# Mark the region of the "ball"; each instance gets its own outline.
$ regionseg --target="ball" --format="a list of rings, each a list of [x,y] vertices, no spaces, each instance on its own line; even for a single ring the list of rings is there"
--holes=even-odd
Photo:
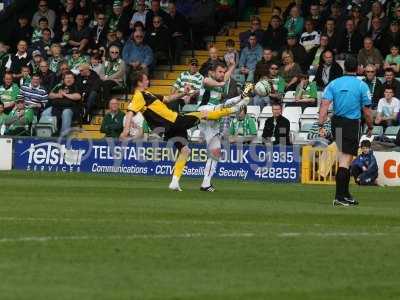
[[[255,93],[260,96],[263,97],[267,96],[270,94],[271,90],[271,86],[269,82],[270,81],[263,79],[265,80],[260,80],[255,86]]]

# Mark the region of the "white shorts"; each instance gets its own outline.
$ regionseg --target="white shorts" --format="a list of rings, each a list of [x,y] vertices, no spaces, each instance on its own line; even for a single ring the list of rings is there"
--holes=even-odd
[[[208,120],[202,120],[198,126],[199,129],[206,142],[209,149],[221,148],[221,138],[220,134],[221,128],[221,120],[212,121]],[[215,107],[214,105],[203,105],[198,108],[198,111],[212,111],[216,108]]]

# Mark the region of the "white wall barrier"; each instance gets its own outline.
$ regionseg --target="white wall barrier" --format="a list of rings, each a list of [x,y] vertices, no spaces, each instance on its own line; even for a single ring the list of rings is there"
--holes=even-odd
[[[396,186],[400,186],[400,152],[374,152],[378,164],[379,170],[378,183],[379,185]]]
[[[13,143],[12,139],[6,138],[0,138],[0,170],[11,170],[12,168],[12,162],[13,146],[12,148]]]

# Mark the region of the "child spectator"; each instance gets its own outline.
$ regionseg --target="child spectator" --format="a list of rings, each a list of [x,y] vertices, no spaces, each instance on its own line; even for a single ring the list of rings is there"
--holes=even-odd
[[[376,125],[380,125],[385,128],[389,126],[393,126],[397,124],[397,118],[399,113],[400,107],[400,101],[394,97],[394,88],[391,86],[386,86],[384,89],[384,98],[380,99],[378,104],[377,111],[377,116],[375,122]]]
[[[27,66],[23,66],[21,69],[22,76],[19,82],[20,87],[28,85],[31,83],[31,75],[30,68]]]
[[[227,65],[229,65],[231,61],[233,61],[235,62],[235,66],[237,66],[239,62],[239,55],[236,49],[235,48],[235,43],[232,39],[228,39],[226,42],[226,45],[227,51],[224,55],[224,60]]]
[[[354,178],[356,183],[360,185],[376,185],[376,180],[378,176],[378,167],[376,159],[371,148],[371,142],[368,140],[363,140],[361,143],[361,149],[362,153],[352,162],[351,169],[351,173]]]
[[[399,46],[397,45],[392,45],[390,49],[390,54],[387,55],[385,59],[384,65],[384,69],[392,67],[391,68],[397,73],[399,73],[400,69],[400,61]]]

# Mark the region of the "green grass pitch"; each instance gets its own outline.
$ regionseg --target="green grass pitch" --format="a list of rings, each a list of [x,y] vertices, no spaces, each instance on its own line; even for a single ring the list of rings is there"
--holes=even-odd
[[[200,180],[183,178],[184,193],[169,192],[166,187],[170,178],[166,178],[11,172],[1,172],[0,179],[0,299],[140,299],[181,300],[236,299],[305,299],[309,300],[336,299],[400,299],[400,188],[361,188],[353,186],[353,193],[362,204],[356,208],[332,208],[333,186],[286,185],[235,181],[216,181],[217,192],[208,194],[198,191]]]

